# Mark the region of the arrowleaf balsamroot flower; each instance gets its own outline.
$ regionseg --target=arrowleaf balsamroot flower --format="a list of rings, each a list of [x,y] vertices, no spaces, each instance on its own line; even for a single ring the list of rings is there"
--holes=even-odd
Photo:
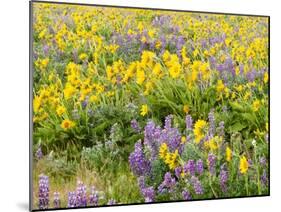
[[[142,105],[141,108],[141,113],[139,113],[143,116],[145,116],[148,112],[148,107],[145,103],[145,105]]]
[[[195,124],[193,132],[194,132],[195,140],[196,143],[199,143],[203,138],[205,134],[205,129],[207,126],[207,122],[203,120],[198,120]]]
[[[230,148],[228,147],[227,146],[225,151],[226,157],[226,161],[230,162],[232,158],[232,152]]]
[[[66,119],[62,121],[61,126],[64,130],[67,130],[73,128],[75,125],[76,124],[72,121],[68,119]]]
[[[247,173],[249,166],[249,164],[246,157],[245,156],[241,156],[243,157],[240,157],[239,169],[241,174],[243,174]]]
[[[66,108],[63,106],[58,106],[58,108],[56,110],[57,115],[59,116],[63,115],[66,111]]]

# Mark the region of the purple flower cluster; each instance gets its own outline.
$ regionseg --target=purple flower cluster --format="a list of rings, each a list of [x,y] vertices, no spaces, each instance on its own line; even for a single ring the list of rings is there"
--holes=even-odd
[[[164,177],[164,178],[163,182],[159,185],[158,190],[161,193],[166,192],[164,191],[168,190],[168,192],[172,192],[176,184],[176,179],[173,177],[172,176],[170,172],[167,172]]]
[[[175,174],[178,179],[180,179],[180,178],[182,171],[182,167],[178,166],[180,167],[176,167],[175,170]]]
[[[182,192],[182,196],[183,200],[191,200],[192,198],[190,192],[186,189],[185,188]]]
[[[87,193],[86,195],[87,189],[85,185],[84,185],[82,181],[78,181],[77,183],[76,194],[76,206],[81,207],[87,206]]]
[[[226,170],[226,166],[224,165],[222,165],[220,171],[219,179],[220,181],[220,186],[223,192],[226,193],[227,191],[227,187],[228,175],[228,171]]]
[[[129,159],[130,166],[133,173],[137,176],[142,176],[147,175],[150,171],[151,167],[150,162],[146,159],[145,154],[144,155],[142,144],[140,139],[135,145],[135,147],[134,151],[130,154]]]
[[[112,199],[110,199],[107,204],[108,205],[113,205],[117,204],[116,200]]]
[[[260,179],[262,184],[262,185],[267,186],[268,184],[267,172],[265,168],[263,171],[263,173],[260,178],[262,179]]]
[[[60,193],[58,192],[54,192],[54,198],[53,202],[54,208],[60,208],[61,203],[60,198]]]
[[[180,154],[183,150],[183,145],[181,145],[181,135],[178,129],[173,127],[172,126],[172,117],[173,116],[169,115],[165,118],[165,124],[163,129],[160,127],[155,125],[154,121],[149,121],[145,127],[144,130],[144,143],[146,146],[150,151],[151,156],[151,160],[155,160],[156,159],[158,155],[159,145],[165,142],[168,146],[169,147],[169,151],[174,152],[177,148]]]
[[[142,130],[141,129],[139,125],[139,124],[136,119],[133,119],[131,122],[131,126],[134,131],[138,133]]]
[[[196,172],[200,175],[203,173],[204,169],[203,161],[204,160],[200,159],[198,161],[197,159],[196,166]]]
[[[155,191],[153,187],[154,186],[150,186],[150,187],[143,188],[141,191],[144,197],[146,203],[147,202],[153,202],[155,199]]]
[[[203,194],[204,193],[203,188],[200,181],[197,177],[193,176],[191,178],[191,183],[196,194],[199,195]]]
[[[39,209],[47,209],[49,205],[49,180],[48,176],[42,175],[40,175],[39,178],[39,190],[38,194],[39,200]]]
[[[209,152],[208,159],[209,171],[211,175],[215,175],[216,161],[216,156],[214,154],[210,153]]]
[[[97,206],[99,201],[99,198],[98,191],[96,191],[95,187],[92,187],[91,190],[91,192],[89,196],[89,205],[93,206]]]
[[[42,159],[43,155],[42,149],[41,146],[39,146],[35,154],[37,159],[39,160]]]
[[[76,207],[76,193],[74,192],[68,192],[68,207],[71,208]]]
[[[194,176],[195,174],[196,169],[196,165],[194,160],[190,159],[190,161],[189,159],[185,165],[184,165],[183,169],[185,174],[190,174],[188,175]]]

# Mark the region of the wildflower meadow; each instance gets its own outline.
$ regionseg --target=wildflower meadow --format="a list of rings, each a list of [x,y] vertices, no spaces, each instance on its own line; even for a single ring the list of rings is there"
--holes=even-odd
[[[33,209],[65,208],[125,204],[254,196],[269,195],[269,37],[268,17],[202,13],[126,8],[70,5],[33,2],[32,27],[33,91],[33,113],[32,118],[33,130],[32,169]]]

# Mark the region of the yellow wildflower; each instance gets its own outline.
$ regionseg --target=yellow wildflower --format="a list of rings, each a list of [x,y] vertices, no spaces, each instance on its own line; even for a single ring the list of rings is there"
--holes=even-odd
[[[252,105],[253,111],[256,112],[258,111],[261,105],[261,104],[260,100],[255,100]]]
[[[166,156],[168,152],[168,147],[166,143],[162,143],[160,146],[159,151],[159,157],[162,159],[164,159]]]
[[[68,119],[67,119],[63,120],[63,122],[61,123],[61,127],[65,130],[67,130],[74,127],[75,125],[76,124],[72,121]]]
[[[64,106],[58,106],[58,108],[56,110],[57,115],[60,116],[64,113],[65,113],[66,109]]]
[[[227,152],[225,152],[226,156],[226,159],[229,163],[231,161],[232,157],[232,152],[230,148],[228,147],[227,146],[225,151]]]
[[[247,172],[249,165],[246,157],[245,156],[241,156],[243,157],[240,157],[240,162],[239,169],[241,174],[245,174]]]
[[[84,60],[88,57],[86,53],[81,53],[79,56],[80,61],[81,60]]]
[[[141,113],[139,113],[143,116],[145,116],[148,112],[148,107],[145,103],[145,105],[142,105],[141,108]]]
[[[190,112],[189,111],[189,109],[188,105],[184,105],[183,107],[183,111],[186,113]]]
[[[217,92],[221,92],[224,91],[225,87],[225,86],[222,81],[223,80],[218,80],[216,88]]]
[[[204,131],[207,125],[207,122],[203,120],[198,120],[195,124],[194,129],[195,141],[197,143],[199,143],[204,136],[205,132],[204,134]]]

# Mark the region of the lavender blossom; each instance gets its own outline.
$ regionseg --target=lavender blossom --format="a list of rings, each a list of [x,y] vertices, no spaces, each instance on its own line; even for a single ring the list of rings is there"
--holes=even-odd
[[[182,191],[182,194],[183,200],[191,200],[192,198],[190,192],[186,189]]]
[[[145,154],[144,154],[141,142],[141,140],[140,140],[135,144],[135,148],[134,151],[130,154],[129,159],[131,169],[136,176],[141,176],[146,175],[150,172],[151,166],[149,161],[145,158]]]
[[[180,167],[176,167],[175,170],[175,174],[178,179],[180,178],[182,171],[182,167],[178,166]]]
[[[194,160],[192,160],[190,159],[184,166],[183,168],[184,172],[184,173],[189,174],[192,176],[196,175],[195,174],[196,167],[195,164]]]
[[[216,169],[215,171],[216,166],[215,168],[216,164],[216,156],[214,154],[210,153],[209,152],[208,159],[209,171],[211,175],[215,175]]]
[[[76,207],[76,193],[74,192],[68,192],[68,208],[71,208]]]
[[[169,115],[165,117],[165,123],[164,128],[168,130],[169,129],[172,127],[172,120],[173,116],[171,115]]]
[[[263,173],[260,178],[262,185],[267,186],[268,183],[267,172],[265,168],[263,171]]]
[[[40,145],[37,150],[35,156],[36,154],[36,158],[39,160],[42,159],[43,155],[42,149]]]
[[[196,172],[200,175],[203,173],[204,169],[203,165],[203,161],[200,159],[198,161],[197,159],[196,166]]]
[[[99,197],[98,193],[95,188],[96,187],[92,187],[91,190],[91,192],[89,196],[89,205],[92,206],[97,206],[99,201]]]
[[[107,204],[108,205],[115,205],[116,204],[116,200],[112,199],[110,199]]]
[[[225,165],[222,165],[221,168],[219,177],[220,181],[220,186],[223,192],[226,193],[227,191],[227,187],[228,175],[228,171],[226,169]]]
[[[82,181],[78,181],[77,183],[76,194],[76,206],[80,207],[84,207],[87,206],[87,200],[86,187],[83,183]]]
[[[145,200],[145,202],[153,202],[155,199],[155,192],[153,186],[145,188],[144,188],[141,190]]]
[[[170,172],[167,172],[164,177],[164,180],[163,181],[158,188],[158,190],[160,193],[164,193],[162,192],[166,191],[167,188],[168,192],[172,192],[176,184],[176,179],[173,177],[172,177]]]
[[[224,134],[224,127],[225,129],[224,125],[224,121],[222,121],[219,123],[218,132],[219,136],[224,137],[225,132]]]
[[[136,119],[134,119],[131,121],[131,126],[132,128],[135,132],[139,133],[141,130],[139,126],[139,124]]]
[[[193,176],[192,175],[191,182],[194,190],[197,195],[200,195],[204,193],[201,183],[197,177]]]
[[[60,208],[61,203],[60,198],[60,193],[58,192],[54,192],[54,198],[53,202],[54,208]]]
[[[49,180],[48,176],[42,175],[40,175],[39,178],[39,189],[38,193],[39,205],[39,209],[48,209],[49,203]]]

